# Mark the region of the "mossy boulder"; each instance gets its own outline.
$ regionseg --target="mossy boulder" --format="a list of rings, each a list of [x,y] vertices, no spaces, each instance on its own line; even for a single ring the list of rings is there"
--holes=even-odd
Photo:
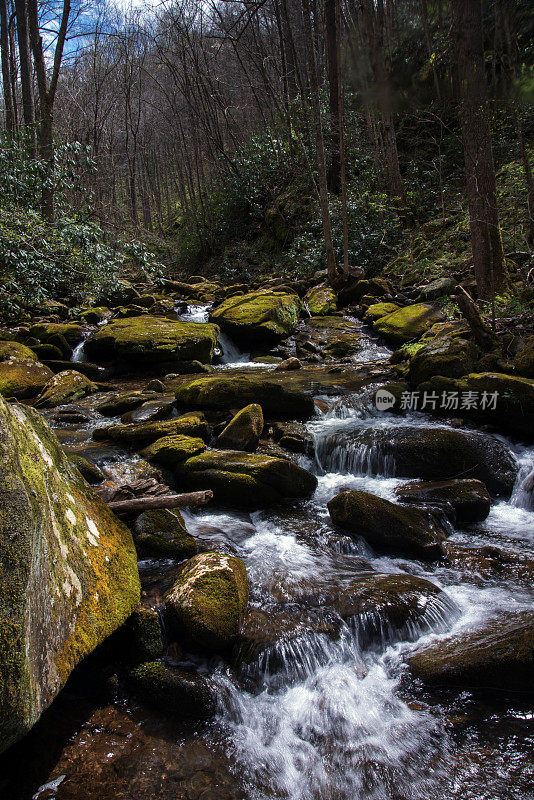
[[[358,325],[350,320],[342,317],[326,316],[322,317],[313,317],[307,321],[307,325],[311,330],[313,343],[320,346],[324,353],[331,358],[344,358],[353,355],[359,350],[361,333]]]
[[[182,435],[178,435],[166,436],[157,440],[141,451],[140,455],[150,461],[170,469],[188,458],[203,452],[206,448],[205,442],[200,438]]]
[[[127,412],[121,416],[121,423],[135,423],[148,422],[166,419],[170,416],[174,408],[174,396],[161,397],[161,395],[158,399],[145,401],[142,405],[135,409]]]
[[[159,509],[145,511],[138,516],[132,526],[132,531],[137,549],[141,555],[181,559],[189,558],[197,553],[197,546],[194,538],[187,530],[182,516],[178,510]]]
[[[164,317],[146,315],[130,317],[106,323],[86,341],[85,352],[89,358],[97,360],[137,362],[156,364],[196,360],[209,364],[218,341],[219,330],[216,325],[204,324],[186,321],[174,321]]]
[[[337,295],[328,285],[322,284],[311,288],[304,297],[304,302],[307,306],[312,316],[328,316],[336,313],[337,309]]]
[[[388,343],[398,346],[418,338],[431,328],[434,323],[446,321],[446,315],[436,306],[424,303],[407,306],[383,317],[374,322],[373,326],[374,330],[384,337]]]
[[[372,547],[382,552],[433,559],[443,554],[441,543],[446,537],[444,529],[428,514],[417,509],[396,504],[367,492],[358,490],[350,490],[341,493],[333,498],[328,504],[328,509],[333,522],[354,535],[363,537]]]
[[[375,298],[384,296],[389,294],[390,288],[386,280],[379,278],[371,278],[369,279],[361,279],[352,281],[343,287],[339,294],[340,300],[342,304],[346,304],[359,301],[363,297],[367,295]]]
[[[519,349],[514,359],[514,366],[518,375],[528,378],[534,378],[534,336],[532,336],[524,342]]]
[[[239,558],[212,552],[197,555],[188,561],[182,569],[175,583],[165,598],[165,619],[171,636],[186,637],[200,647],[214,651],[226,650],[231,647],[238,635],[247,608],[248,596],[248,581],[245,566]]]
[[[88,395],[92,394],[98,391],[98,386],[83,375],[75,370],[66,370],[57,374],[44,386],[43,390],[36,401],[36,406],[46,408],[51,408],[69,403],[73,403]]]
[[[100,403],[96,406],[96,410],[104,416],[109,417],[119,416],[137,408],[147,402],[154,400],[159,400],[160,396],[158,392],[144,390],[146,391],[136,391],[119,393],[107,397]]]
[[[37,355],[28,347],[16,341],[0,341],[0,362],[14,358],[15,359],[20,359],[30,361],[34,360],[37,361],[38,359]]]
[[[281,292],[266,290],[261,290],[247,294],[229,298],[216,307],[211,315],[211,319],[227,332],[238,340],[244,341],[248,344],[252,342],[267,342],[278,341],[287,337],[294,331],[297,326],[301,310],[301,302],[298,296]]]
[[[409,378],[411,383],[416,386],[436,375],[454,378],[461,377],[472,371],[475,365],[477,357],[477,349],[474,343],[459,339],[438,338],[418,349],[410,361]]]
[[[35,338],[44,343],[50,342],[54,343],[57,337],[63,337],[71,348],[74,347],[82,341],[83,337],[83,329],[81,325],[72,323],[38,323],[30,328],[30,336]]]
[[[416,677],[429,684],[475,687],[492,690],[496,688],[506,691],[511,689],[532,692],[532,676],[534,672],[534,615],[530,612],[518,612],[503,615],[487,622],[480,629],[436,641],[418,650],[407,658],[408,667]]]
[[[177,406],[188,408],[222,409],[237,408],[253,403],[261,405],[263,412],[281,417],[307,418],[313,415],[315,410],[313,399],[302,391],[285,387],[279,383],[255,376],[243,376],[218,375],[208,376],[183,384],[176,393]]]
[[[397,304],[389,302],[383,302],[370,305],[364,315],[364,320],[366,323],[371,324],[380,319],[396,311],[400,308]]]
[[[160,711],[174,715],[180,718],[184,716],[191,718],[202,719],[212,717],[217,711],[217,695],[214,687],[207,678],[178,668],[169,666],[160,661],[153,661],[141,664],[129,672],[127,682],[130,689],[143,703]]]
[[[217,502],[226,505],[234,505],[240,508],[257,509],[276,503],[285,498],[304,498],[310,496],[317,486],[317,477],[289,460],[265,455],[244,453],[239,451],[208,450],[179,464],[175,473],[178,479],[185,482],[192,489],[212,489]]]
[[[209,426],[201,412],[190,412],[172,420],[144,423],[119,424],[97,428],[93,431],[93,438],[97,440],[112,439],[126,446],[143,447],[163,438],[179,435],[207,440],[210,434]]]
[[[63,451],[47,424],[35,410],[17,405],[9,405],[0,398],[0,750],[4,750],[28,731],[59,692],[75,666],[126,620],[139,602],[140,589],[135,550],[130,532],[92,492]]]
[[[93,307],[85,310],[80,313],[80,318],[85,322],[89,324],[98,324],[102,322],[106,319],[111,315],[110,309],[104,306],[100,306],[98,307]]]
[[[261,406],[257,404],[250,404],[237,413],[223,430],[217,438],[216,445],[218,449],[229,450],[242,450],[248,452],[253,452],[257,447],[263,431],[264,423],[263,414]]]
[[[162,628],[158,612],[151,608],[138,608],[127,621],[121,632],[125,635],[120,637],[125,643],[127,658],[135,663],[144,662],[161,658],[164,654],[164,644]]]
[[[95,485],[103,482],[106,478],[106,476],[98,466],[79,454],[71,453],[69,457],[71,461],[78,470],[84,479],[90,484]]]
[[[368,428],[355,435],[353,443],[358,449],[365,448],[367,469],[373,474],[387,474],[393,476],[438,481],[461,478],[473,478],[483,482],[492,495],[510,497],[518,471],[518,466],[515,458],[505,443],[488,434],[442,427],[419,427],[406,425],[386,428]]]
[[[443,277],[434,280],[425,285],[420,292],[419,299],[423,301],[430,301],[435,300],[441,297],[446,297],[455,291],[457,285],[455,280],[453,278]]]
[[[449,481],[431,482],[421,481],[403,485],[396,489],[396,494],[401,502],[428,505],[442,509],[451,519],[453,523],[461,525],[479,522],[485,519],[489,515],[491,504],[491,499],[486,487],[481,481],[473,479],[458,479]]]
[[[41,392],[44,387],[53,376],[52,372],[49,368],[37,361],[11,358],[0,363],[0,396],[21,399],[33,397]]]
[[[480,401],[484,394],[489,398],[497,393],[495,409],[490,401],[483,410],[479,402],[477,416],[483,420],[489,421],[521,435],[534,435],[534,379],[524,378],[496,372],[470,373],[464,378],[468,391],[477,393],[477,397]]]

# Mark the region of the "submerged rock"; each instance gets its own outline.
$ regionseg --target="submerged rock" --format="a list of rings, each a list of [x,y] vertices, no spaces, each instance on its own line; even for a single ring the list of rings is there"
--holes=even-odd
[[[97,440],[110,439],[135,447],[142,447],[165,437],[180,435],[201,438],[206,441],[209,436],[209,426],[201,412],[191,412],[171,420],[157,422],[123,424],[119,424],[96,428],[92,437]]]
[[[532,677],[534,669],[534,615],[530,612],[519,612],[501,616],[488,622],[480,629],[437,641],[418,650],[406,659],[413,674],[425,682],[433,684],[462,686],[532,692]]]
[[[217,696],[214,686],[206,678],[179,668],[168,666],[160,661],[153,661],[142,664],[131,670],[128,676],[128,685],[137,697],[144,703],[164,712],[194,718],[206,718],[214,715],[217,708]]]
[[[216,445],[218,449],[230,450],[242,450],[246,452],[252,452],[256,449],[263,431],[264,423],[263,414],[261,406],[257,404],[249,404],[235,415],[218,437],[216,441]]]
[[[47,367],[38,361],[11,358],[0,363],[0,395],[10,398],[25,399],[38,395],[53,376],[52,371]]]
[[[380,551],[399,554],[404,556],[413,555],[423,558],[436,558],[443,554],[442,542],[446,537],[445,531],[432,517],[423,511],[409,507],[405,507],[360,490],[348,490],[334,497],[328,504],[328,509],[333,522],[353,534],[365,538],[371,546]]]
[[[210,450],[190,458],[178,465],[175,473],[178,479],[184,481],[191,489],[212,489],[217,502],[226,505],[234,505],[239,508],[255,509],[274,504],[285,498],[304,498],[310,496],[317,487],[317,478],[306,470],[289,460],[264,455],[244,453],[239,451]]]
[[[248,581],[245,566],[240,559],[222,554],[210,552],[200,554],[189,560],[182,569],[174,585],[165,597],[165,619],[171,634],[179,637],[184,635],[198,645],[209,650],[225,650],[232,646],[238,634],[246,612],[248,597]]]
[[[219,330],[217,326],[186,321],[174,321],[167,318],[147,315],[112,321],[104,325],[85,342],[85,351],[89,357],[102,360],[126,361],[130,363],[156,364],[198,360],[204,363],[210,363],[218,338]]]
[[[139,580],[135,550],[130,532],[91,491],[60,447],[56,438],[36,411],[17,405],[10,406],[0,398],[0,750],[4,750],[28,731],[62,688],[74,667],[125,621],[139,602]]]
[[[69,403],[73,403],[88,395],[92,394],[98,391],[98,386],[83,375],[75,370],[66,370],[55,375],[45,386],[36,401],[36,406],[46,408],[51,408]]]
[[[391,344],[398,346],[418,338],[432,327],[436,322],[446,321],[446,315],[436,306],[423,303],[418,303],[398,310],[375,321],[373,328]]]
[[[261,342],[278,341],[288,337],[296,328],[301,313],[301,302],[297,295],[288,294],[281,292],[266,290],[261,290],[229,298],[216,307],[211,315],[211,319],[238,340],[246,340],[247,344],[252,341]]]
[[[285,417],[307,418],[313,415],[315,410],[313,399],[302,391],[284,386],[278,383],[257,376],[232,376],[218,375],[204,377],[187,383],[181,386],[176,393],[176,402],[180,407],[191,408],[222,409],[241,407],[247,404],[254,403],[261,405],[264,413]]]
[[[160,399],[145,401],[142,405],[135,409],[124,413],[121,418],[121,423],[139,423],[165,419],[169,417],[174,407],[174,402],[173,398],[164,399],[160,397]]]
[[[461,525],[475,523],[486,519],[490,511],[491,499],[486,487],[481,481],[473,479],[460,479],[455,480],[436,482],[415,482],[401,486],[396,489],[396,494],[400,501],[406,503],[428,504],[437,506],[443,509],[453,522]]]
[[[197,546],[194,538],[187,530],[182,516],[178,510],[160,509],[145,511],[138,516],[131,527],[137,549],[140,554],[146,556],[167,557],[179,559],[189,558],[197,554]]]

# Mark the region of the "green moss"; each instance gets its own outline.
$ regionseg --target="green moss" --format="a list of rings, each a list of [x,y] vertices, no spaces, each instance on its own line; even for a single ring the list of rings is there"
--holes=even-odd
[[[139,552],[144,555],[175,558],[180,560],[194,556],[197,552],[197,547],[194,537],[187,531],[184,520],[179,511],[175,510],[162,509],[146,511],[139,515],[133,524],[132,529],[136,545]]]
[[[25,360],[12,358],[6,361],[0,362],[0,395],[20,399],[32,397],[39,393],[53,376],[52,370],[35,360]]]
[[[73,346],[79,343],[83,337],[83,330],[80,325],[67,323],[40,323],[30,327],[30,335],[43,342],[48,342],[52,337],[61,336],[65,338],[69,345]]]
[[[36,354],[28,347],[18,342],[12,341],[0,341],[0,361],[4,361],[12,358],[26,360],[26,361],[37,360]]]
[[[314,287],[308,291],[303,301],[307,306],[312,316],[327,316],[335,313],[337,309],[337,294],[329,287],[325,285]]]
[[[232,335],[248,341],[276,341],[287,337],[295,330],[300,316],[301,304],[298,296],[269,290],[260,290],[228,299],[222,302],[212,313],[211,318]]]
[[[444,313],[433,305],[419,303],[398,310],[378,320],[373,324],[373,328],[389,342],[395,345],[400,345],[418,338],[430,328],[436,322],[444,321],[446,317]]]
[[[398,304],[387,302],[382,302],[370,305],[364,315],[365,322],[372,323],[393,312],[399,309]]]
[[[238,450],[243,450],[248,452],[252,452],[256,449],[263,431],[264,425],[264,420],[261,406],[257,404],[250,404],[238,412],[220,434],[217,440],[217,447],[221,449]]]
[[[37,406],[45,408],[51,408],[69,403],[73,403],[88,395],[92,394],[98,391],[98,386],[92,382],[85,376],[74,370],[65,370],[55,375],[46,385],[36,402]]]
[[[202,439],[183,435],[174,435],[172,436],[167,436],[157,440],[140,452],[140,455],[148,460],[166,467],[171,468],[180,462],[205,450],[207,446]]]
[[[201,412],[188,413],[172,420],[143,423],[118,424],[94,429],[93,438],[100,440],[109,438],[127,445],[136,446],[144,446],[161,439],[179,435],[207,440],[210,434],[209,426]]]

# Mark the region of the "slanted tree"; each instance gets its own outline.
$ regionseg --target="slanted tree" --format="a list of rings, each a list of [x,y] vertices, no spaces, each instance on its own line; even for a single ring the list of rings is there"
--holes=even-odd
[[[482,0],[452,0],[460,97],[460,118],[464,152],[466,179],[466,190],[469,212],[473,263],[479,296],[484,299],[491,299],[507,285],[507,279],[497,207],[495,171],[492,147],[488,102],[488,92],[485,70],[482,13]]]

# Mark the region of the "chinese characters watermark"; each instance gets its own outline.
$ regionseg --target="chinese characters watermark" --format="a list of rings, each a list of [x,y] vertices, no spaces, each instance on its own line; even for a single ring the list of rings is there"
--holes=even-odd
[[[447,411],[493,411],[497,409],[498,392],[479,391],[449,391],[445,390],[441,392],[424,390],[426,391],[404,391],[400,398],[399,409],[406,411],[434,411],[438,410]],[[380,389],[376,392],[375,399],[376,408],[383,411],[393,407],[396,401],[395,395],[384,389]]]

